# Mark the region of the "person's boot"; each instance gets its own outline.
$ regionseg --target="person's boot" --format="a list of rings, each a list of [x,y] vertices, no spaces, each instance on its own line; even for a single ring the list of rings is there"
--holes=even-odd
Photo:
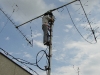
[[[49,46],[50,46],[50,42],[47,42],[46,45]]]
[[[50,44],[50,42],[46,42],[43,44],[49,46]]]

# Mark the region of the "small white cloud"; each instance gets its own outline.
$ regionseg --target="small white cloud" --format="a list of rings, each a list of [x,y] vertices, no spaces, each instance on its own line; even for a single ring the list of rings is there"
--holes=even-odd
[[[22,57],[32,58],[32,56],[26,52],[24,52],[24,56]]]
[[[25,48],[26,47],[25,44],[23,44],[21,45]]]
[[[65,58],[66,55],[62,53],[61,54],[60,53],[58,57],[57,55],[54,59],[58,61],[65,62],[64,58]]]
[[[71,25],[64,25],[68,28],[70,29],[74,26]]]
[[[33,45],[37,45],[39,47],[46,48],[46,46],[40,41],[38,41],[34,40],[33,43]]]
[[[69,32],[69,30],[67,29],[63,30],[66,32]]]
[[[61,2],[65,2],[65,0],[58,0]]]
[[[55,52],[58,50],[54,49],[51,51]]]
[[[61,2],[66,2],[71,1],[73,0],[58,0]]]
[[[10,40],[9,36],[8,38],[7,36],[5,40]]]
[[[75,18],[76,21],[80,21],[80,19],[79,18]]]
[[[56,75],[72,75],[76,73],[72,70],[75,70],[71,67],[73,66],[61,66],[63,67],[58,67],[56,70],[57,74],[56,72]]]
[[[35,38],[43,35],[40,33],[36,33],[38,32],[34,33],[33,34],[33,38]]]
[[[31,38],[29,39],[36,38],[42,36],[42,33],[38,33],[36,30],[36,32],[32,32],[32,38],[31,35],[27,35],[27,37]],[[24,44],[23,45],[24,47]]]
[[[64,25],[68,28],[64,29],[65,32],[69,32],[69,28],[70,29],[74,26],[70,25]]]

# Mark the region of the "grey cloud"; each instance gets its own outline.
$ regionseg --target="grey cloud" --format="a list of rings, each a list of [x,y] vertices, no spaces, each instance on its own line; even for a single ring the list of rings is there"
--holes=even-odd
[[[42,14],[50,9],[55,5],[52,4],[48,5],[43,1],[45,0],[0,0],[0,4],[3,10],[3,12],[4,10],[6,14],[7,12],[8,16],[9,14],[10,16],[15,8],[15,11],[12,16],[12,20],[13,18],[15,22],[21,22],[22,23],[31,19]]]

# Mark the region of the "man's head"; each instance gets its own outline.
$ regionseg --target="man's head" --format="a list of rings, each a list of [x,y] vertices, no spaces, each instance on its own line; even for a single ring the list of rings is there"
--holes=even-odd
[[[49,15],[49,13],[47,11],[45,14],[44,12],[44,16]]]
[[[51,12],[47,13],[51,16],[53,16],[53,13]]]
[[[54,16],[53,15],[52,11],[46,11],[48,12],[44,13],[44,17],[46,15]]]

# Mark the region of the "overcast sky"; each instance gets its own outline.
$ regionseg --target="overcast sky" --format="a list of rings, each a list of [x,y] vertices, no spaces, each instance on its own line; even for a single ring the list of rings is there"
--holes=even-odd
[[[66,7],[60,9],[53,12],[54,15],[56,19],[53,27],[53,39],[52,62],[52,75],[78,75],[78,68],[79,66],[80,75],[99,75],[100,73],[100,48],[100,35],[99,37],[100,31],[100,23],[99,19],[100,19],[99,15],[100,11],[100,1],[98,0],[81,0],[88,18],[91,24],[92,29],[96,30],[95,31],[95,35],[97,39],[97,44],[96,42],[90,28],[90,25],[89,25],[84,13],[79,2],[79,1],[74,2],[74,3],[67,6],[68,9],[74,22],[75,26],[73,24],[66,8]],[[22,31],[22,32],[27,38],[28,40],[32,40],[33,38],[33,47],[31,47],[29,43],[27,41],[21,34],[7,18],[0,10],[0,48],[2,48],[8,52],[12,55],[17,58],[20,58],[26,60],[30,62],[35,63],[36,59],[36,54],[41,50],[46,50],[47,47],[43,45],[43,38],[42,23],[42,19],[41,17],[18,28]],[[9,17],[17,26],[23,23],[43,14],[47,11],[73,1],[74,0],[0,0],[0,7]],[[34,66],[30,66],[31,68],[41,75],[46,75],[46,71],[42,71],[38,68]],[[41,61],[40,61],[39,65],[43,68],[47,65],[46,60],[47,62],[45,55]],[[40,53],[38,59],[41,58],[41,57],[43,53]],[[75,27],[76,25],[77,29]],[[81,35],[79,33],[80,31]],[[31,26],[31,30],[30,28]],[[78,32],[77,30],[78,28]]]

